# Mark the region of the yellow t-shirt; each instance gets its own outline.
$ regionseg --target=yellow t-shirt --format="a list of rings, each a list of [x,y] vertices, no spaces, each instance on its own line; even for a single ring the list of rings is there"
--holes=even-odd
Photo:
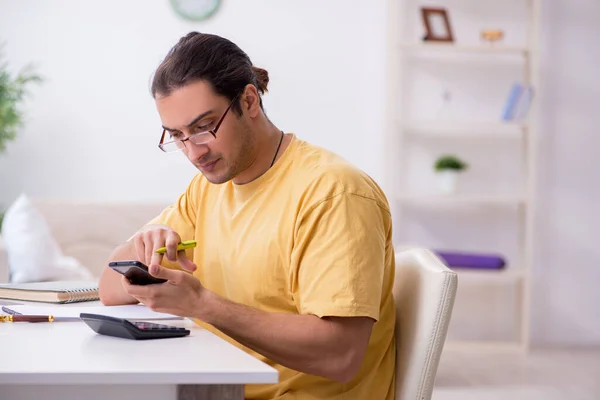
[[[246,399],[392,400],[394,396],[395,376],[395,310],[392,295],[394,268],[391,215],[385,196],[373,180],[335,154],[292,136],[292,141],[279,160],[264,174],[248,184],[237,185],[230,181],[220,185],[212,184],[198,173],[176,203],[151,222],[169,225],[179,233],[183,240],[194,239],[198,241],[198,247],[186,251],[198,267],[194,274],[206,288],[232,301],[267,312],[347,317],[354,316],[367,316],[376,320],[362,366],[353,380],[345,384],[286,368],[245,347],[208,324],[198,323],[278,370],[279,383],[267,385],[247,385],[245,391]],[[164,258],[163,265],[177,267]]]

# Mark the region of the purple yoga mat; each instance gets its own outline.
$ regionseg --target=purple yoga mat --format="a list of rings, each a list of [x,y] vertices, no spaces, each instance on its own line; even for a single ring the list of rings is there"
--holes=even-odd
[[[447,263],[449,267],[485,269],[503,269],[506,263],[502,257],[496,255],[461,252],[443,251],[434,251],[439,257]]]

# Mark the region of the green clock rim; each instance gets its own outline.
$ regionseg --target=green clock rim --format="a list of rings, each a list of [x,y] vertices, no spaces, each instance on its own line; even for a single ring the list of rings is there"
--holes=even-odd
[[[199,16],[191,16],[183,11],[178,5],[176,0],[170,0],[171,5],[177,14],[182,18],[191,21],[203,21],[207,19],[217,12],[221,4],[221,0],[216,0],[215,6],[210,9],[206,12],[198,15]]]

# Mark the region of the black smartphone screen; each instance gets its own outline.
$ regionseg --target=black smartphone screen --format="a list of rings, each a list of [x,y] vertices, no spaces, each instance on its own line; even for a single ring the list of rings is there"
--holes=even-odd
[[[129,260],[125,261],[114,261],[109,263],[110,268],[123,275],[133,284],[138,285],[146,285],[166,282],[166,280],[151,276],[146,265],[139,261],[135,260]]]

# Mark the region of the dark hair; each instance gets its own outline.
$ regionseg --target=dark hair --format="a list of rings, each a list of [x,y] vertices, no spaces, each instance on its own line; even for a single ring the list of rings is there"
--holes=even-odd
[[[151,92],[154,99],[158,95],[167,96],[175,90],[193,82],[201,80],[208,82],[216,93],[226,97],[231,101],[249,84],[253,84],[259,92],[259,97],[266,92],[269,80],[268,71],[253,66],[249,56],[235,44],[227,39],[215,35],[196,32],[191,32],[184,36],[171,49],[157,69],[152,80]],[[239,100],[231,107],[239,115],[241,111]],[[261,97],[260,103],[261,109],[263,106]]]

